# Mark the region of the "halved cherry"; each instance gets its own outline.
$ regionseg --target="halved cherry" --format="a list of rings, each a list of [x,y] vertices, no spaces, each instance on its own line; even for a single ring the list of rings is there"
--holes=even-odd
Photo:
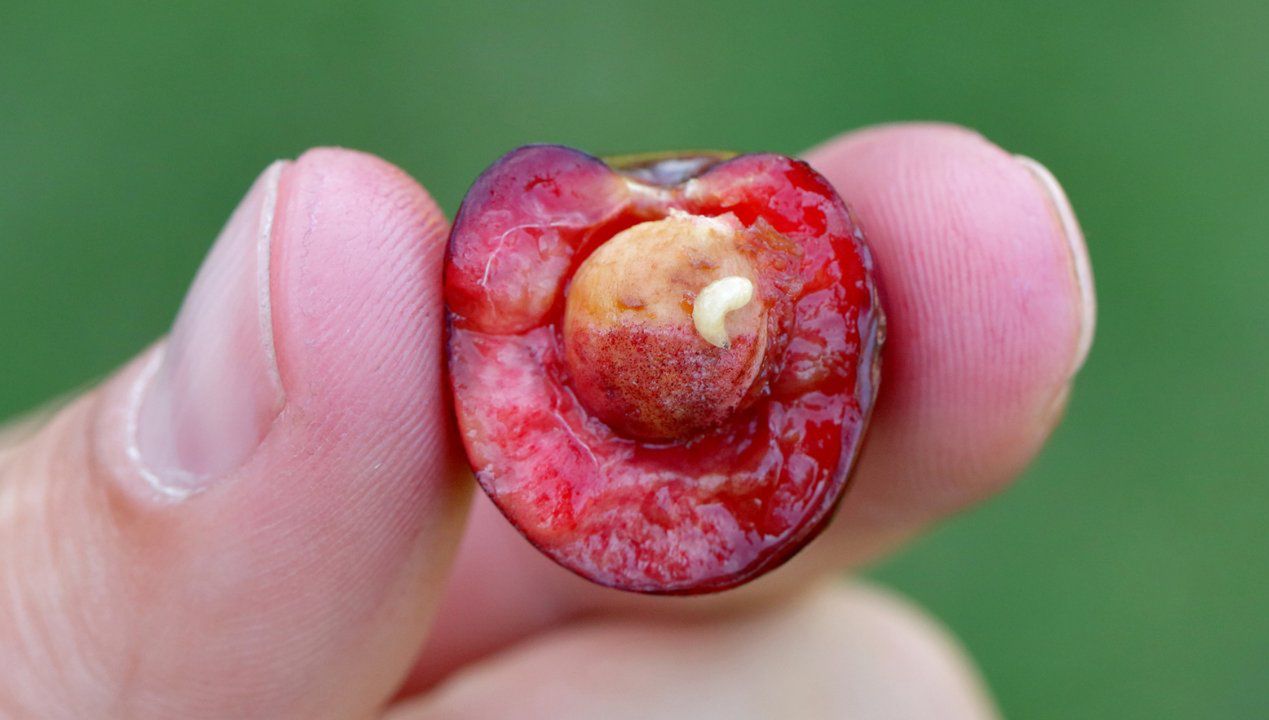
[[[862,235],[829,183],[801,161],[773,154],[733,156],[705,153],[628,158],[610,165],[578,151],[560,146],[525,146],[504,156],[480,176],[465,198],[451,234],[446,272],[449,371],[462,438],[477,479],[502,512],[533,544],[564,567],[605,586],[650,593],[695,593],[722,590],[753,578],[785,561],[823,528],[842,494],[875,398],[884,324]]]

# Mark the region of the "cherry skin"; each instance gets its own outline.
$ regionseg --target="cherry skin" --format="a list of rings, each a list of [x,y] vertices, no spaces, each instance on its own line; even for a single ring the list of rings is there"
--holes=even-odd
[[[505,156],[480,175],[463,202],[450,237],[445,276],[448,366],[463,443],[479,484],[527,539],[563,567],[615,589],[684,595],[726,589],[756,577],[788,559],[826,525],[842,495],[876,397],[884,324],[865,241],[831,186],[803,162],[777,155],[674,155],[618,161],[614,165],[561,146],[525,146]]]

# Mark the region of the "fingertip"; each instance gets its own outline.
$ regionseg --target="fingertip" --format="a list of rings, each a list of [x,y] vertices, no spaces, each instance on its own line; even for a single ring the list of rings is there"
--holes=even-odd
[[[900,516],[944,514],[1004,487],[1035,454],[1055,423],[1055,399],[1063,395],[1090,337],[1091,274],[1080,270],[1077,250],[1084,246],[1054,210],[1053,197],[1031,168],[978,134],[951,124],[916,123],[878,126],[836,138],[808,153],[808,160],[838,188],[864,230],[876,258],[888,323],[882,386],[869,443],[862,458],[855,495],[846,512]]]
[[[831,180],[833,176],[853,162],[852,151],[860,146],[891,144],[896,138],[907,143],[911,138],[953,144],[962,143],[966,146],[979,145],[996,147],[978,131],[958,124],[938,121],[908,121],[873,125],[841,133],[813,147],[803,154],[808,161]]]
[[[1049,169],[1034,159],[1016,154],[1015,159],[1032,174],[1047,196],[1055,221],[1061,228],[1071,255],[1071,265],[1080,300],[1078,309],[1080,333],[1071,369],[1072,376],[1081,369],[1091,349],[1096,327],[1096,300],[1091,260],[1083,232],[1064,189]]]
[[[405,436],[416,446],[430,444],[448,431],[443,412],[440,369],[442,320],[441,273],[447,225],[443,214],[426,191],[404,172],[373,155],[337,148],[319,148],[306,152],[289,168],[282,185],[272,279],[274,299],[273,327],[278,341],[278,361],[293,413],[303,412],[318,424],[339,423],[330,432],[364,440],[365,433],[384,432]]]
[[[423,638],[459,536],[471,486],[459,467],[443,393],[441,268],[446,230],[444,217],[426,192],[405,173],[370,154],[322,148],[268,169],[254,185],[204,263],[169,337],[58,417],[41,437],[22,444],[3,468],[0,521],[7,507],[40,508],[14,527],[0,522],[0,546],[25,555],[20,566],[39,569],[23,578],[20,599],[34,621],[68,625],[47,609],[82,615],[97,642],[88,648],[70,643],[58,660],[102,668],[100,681],[68,677],[64,692],[82,716],[100,716],[104,706],[138,716],[158,706],[167,714],[241,715],[244,707],[261,716],[363,716],[386,700]],[[230,452],[206,463],[204,451],[224,449],[210,430],[241,431]],[[56,538],[54,559],[39,553],[45,534]],[[155,377],[166,372],[170,381],[157,391]],[[296,678],[322,678],[319,684],[294,683]],[[39,602],[56,592],[60,606]],[[159,409],[140,413],[148,398]]]
[[[469,492],[462,473],[443,383],[443,304],[441,281],[447,222],[427,191],[401,169],[371,154],[339,148],[318,148],[306,152],[287,168],[280,187],[271,269],[272,322],[280,374],[287,398],[275,444],[265,452],[288,471],[289,494],[277,496],[301,522],[338,513],[340,526],[361,537],[351,545],[383,552],[402,543],[429,547],[433,564],[451,554]],[[377,562],[395,563],[401,557],[387,551]]]
[[[841,645],[852,646],[865,657],[874,657],[885,661],[869,685],[879,688],[890,687],[898,696],[911,678],[920,678],[925,696],[939,699],[940,717],[975,718],[985,719],[998,717],[991,695],[972,659],[960,641],[949,628],[911,600],[887,588],[863,582],[835,584],[812,599],[811,607],[816,613],[826,635],[837,635]],[[897,677],[890,674],[895,667],[902,667],[904,675]],[[839,647],[838,653],[850,654]]]
[[[513,717],[527,718],[704,717],[753,718],[782,717],[930,717],[983,720],[997,716],[975,668],[948,633],[930,619],[886,594],[833,583],[790,601],[752,612],[669,622],[618,616],[601,617],[534,638],[475,665],[424,696],[394,707],[388,718]]]

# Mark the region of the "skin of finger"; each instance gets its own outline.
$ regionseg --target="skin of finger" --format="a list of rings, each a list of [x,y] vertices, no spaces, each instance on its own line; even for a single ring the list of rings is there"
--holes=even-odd
[[[81,390],[56,397],[29,411],[0,423],[0,462],[2,462],[4,454],[11,448],[34,436],[42,428],[60,411],[92,387],[87,385]]]
[[[427,697],[393,710],[389,720],[479,720],[485,718],[674,718],[742,720],[746,718],[849,718],[863,720],[898,720],[904,718],[984,719],[998,717],[975,670],[947,632],[913,608],[882,591],[845,584],[819,588],[779,608],[730,618],[690,622],[619,619],[574,625],[551,632],[462,672]]]
[[[312,151],[283,169],[271,253],[272,326],[286,404],[247,463],[202,493],[176,503],[145,492],[125,437],[139,375],[150,359],[150,352],[55,417],[44,429],[6,455],[0,481],[0,665],[0,716],[64,717],[309,718],[366,716],[391,694],[419,645],[460,531],[470,487],[460,471],[442,387],[440,274],[446,228],[442,215],[424,191],[404,173],[373,157],[342,150]]]
[[[484,497],[478,497],[434,631],[404,692],[427,688],[454,667],[544,627],[596,612],[705,614],[775,599],[813,578],[872,561],[934,521],[1002,490],[1033,458],[1060,417],[1073,373],[1079,334],[1079,291],[1068,246],[1046,193],[1013,157],[977,134],[959,127],[933,124],[899,124],[861,130],[830,141],[810,152],[807,159],[837,187],[870,241],[888,319],[881,390],[863,453],[839,514],[827,531],[788,565],[742,588],[706,598],[656,598],[618,593],[586,583],[542,557],[514,531]],[[480,607],[478,623],[467,613]]]
[[[12,447],[33,436],[52,417],[53,413],[40,408],[27,415],[9,421],[0,427],[0,457]]]

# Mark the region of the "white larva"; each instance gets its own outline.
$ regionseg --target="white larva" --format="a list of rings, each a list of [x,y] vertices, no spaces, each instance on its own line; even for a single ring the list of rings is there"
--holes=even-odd
[[[731,344],[725,325],[726,315],[743,307],[753,300],[754,286],[750,279],[740,276],[730,276],[712,282],[702,289],[695,299],[692,314],[695,329],[706,341],[717,347],[728,348]]]

